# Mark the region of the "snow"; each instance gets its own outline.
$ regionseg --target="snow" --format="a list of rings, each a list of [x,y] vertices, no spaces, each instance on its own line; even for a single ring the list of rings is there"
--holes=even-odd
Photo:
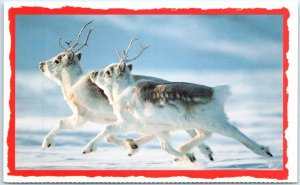
[[[93,123],[88,123],[84,128],[71,131],[64,131],[58,134],[56,140],[56,145],[50,149],[42,151],[41,146],[41,142],[49,129],[39,129],[31,131],[24,129],[18,129],[16,137],[16,163],[17,169],[282,169],[282,149],[279,147],[281,142],[281,137],[276,137],[282,134],[271,124],[262,129],[274,133],[270,135],[264,134],[263,130],[250,129],[243,127],[241,130],[259,143],[269,146],[275,157],[269,158],[258,156],[250,151],[239,143],[231,139],[215,134],[205,143],[210,146],[214,153],[214,157],[215,161],[212,162],[202,156],[198,149],[194,150],[197,160],[196,164],[192,164],[187,161],[174,162],[172,157],[161,150],[159,146],[159,142],[155,140],[141,147],[140,152],[128,158],[126,149],[121,148],[107,144],[102,142],[95,153],[87,154],[81,154],[83,146],[97,134],[96,130],[100,130],[101,126]],[[178,146],[189,138],[183,131],[178,131],[172,134],[172,139],[174,146]],[[37,118],[35,122],[30,122],[33,124],[39,124]],[[134,135],[129,135],[129,137],[137,137]],[[20,123],[29,119],[23,119]],[[41,123],[44,119],[40,119]],[[88,128],[90,126],[93,128]]]
[[[269,147],[274,157],[270,158],[259,156],[255,154],[241,144],[234,140],[214,133],[211,138],[207,139],[205,143],[210,146],[214,153],[214,161],[210,161],[201,154],[198,149],[193,149],[197,160],[194,164],[187,161],[174,162],[174,158],[161,150],[157,139],[154,140],[147,144],[140,147],[140,151],[132,157],[128,157],[126,149],[118,147],[101,142],[96,152],[89,154],[82,154],[83,147],[99,132],[104,129],[104,125],[89,122],[83,126],[74,130],[68,130],[59,132],[56,138],[56,142],[54,146],[47,150],[42,150],[41,145],[44,137],[50,130],[64,116],[57,116],[51,112],[47,115],[43,116],[28,113],[30,109],[24,114],[18,110],[16,120],[16,169],[80,169],[84,170],[91,169],[282,169],[282,96],[282,76],[280,71],[273,70],[257,72],[250,75],[242,72],[236,73],[221,72],[217,74],[205,73],[197,74],[189,73],[185,75],[177,73],[159,73],[159,74],[143,72],[141,74],[161,77],[169,80],[176,81],[179,76],[184,81],[213,86],[225,82],[232,87],[232,95],[227,102],[225,108],[232,124],[239,128],[246,135],[258,143]],[[176,148],[188,140],[189,136],[183,131],[172,132],[172,143]],[[54,112],[61,109],[45,105],[47,110]],[[133,135],[118,136],[124,138],[128,137],[135,138],[140,136],[133,134]],[[17,105],[22,104],[22,100],[18,100]],[[44,101],[48,102],[52,98],[48,97],[49,99]],[[42,100],[40,104],[44,104]]]

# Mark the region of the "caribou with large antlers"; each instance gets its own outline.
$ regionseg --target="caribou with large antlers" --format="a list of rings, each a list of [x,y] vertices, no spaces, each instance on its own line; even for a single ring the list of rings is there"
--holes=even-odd
[[[59,38],[58,43],[60,47],[66,51],[69,51],[75,53],[82,49],[83,47],[88,46],[87,42],[88,42],[90,35],[94,28],[89,29],[87,35],[86,39],[84,43],[85,44],[81,44],[81,48],[80,46],[77,50],[73,51],[73,49],[75,49],[79,44],[80,38],[84,30],[87,26],[93,22],[94,21],[91,21],[89,22],[83,26],[79,33],[75,43],[73,46],[70,46],[70,45],[72,41],[68,42],[64,42],[68,45],[68,49],[64,48],[61,44],[61,42],[62,38]]]
[[[96,122],[97,123],[110,124],[116,121],[117,117],[115,115],[107,97],[103,90],[100,88],[90,80],[89,73],[85,74],[82,69],[80,64],[81,56],[80,50],[87,45],[91,33],[93,29],[89,29],[84,45],[79,43],[82,33],[91,22],[90,22],[83,26],[77,37],[75,44],[71,47],[71,42],[65,42],[68,48],[64,48],[61,43],[62,39],[61,37],[58,41],[59,46],[63,48],[64,52],[61,53],[52,58],[40,63],[39,68],[44,75],[57,83],[61,88],[66,102],[67,102],[73,113],[72,115],[64,119],[60,120],[58,124],[46,135],[43,141],[42,148],[45,149],[54,145],[54,139],[56,134],[63,129],[73,129],[83,125],[88,121]],[[155,137],[151,135],[140,137],[135,141],[128,139],[125,141],[118,140],[112,137],[107,139],[107,141],[113,144],[126,147],[129,151],[128,155],[132,155],[139,150],[137,146],[149,141]],[[212,153],[209,147],[202,143],[199,148],[204,155],[211,160],[213,160]],[[134,75],[133,77],[135,81],[146,79],[161,82],[167,82],[161,79],[147,76]],[[119,54],[121,58],[127,59],[130,45],[122,58],[120,54]],[[196,133],[192,129],[187,132],[193,137]],[[92,152],[97,147],[95,147],[86,152]],[[148,47],[144,47],[144,50]],[[141,52],[136,58],[142,53]],[[76,49],[79,45],[80,47]]]
[[[204,141],[214,133],[217,133],[235,139],[257,154],[263,156],[272,157],[272,155],[267,147],[258,144],[249,138],[228,122],[227,116],[224,110],[224,104],[227,98],[230,94],[229,85],[221,85],[214,87],[209,87],[201,85],[182,82],[159,82],[151,80],[146,80],[136,81],[131,73],[132,68],[131,64],[127,65],[126,63],[135,59],[144,51],[144,46],[138,56],[132,59],[127,59],[129,49],[133,41],[132,41],[122,57],[118,54],[121,58],[119,63],[113,64],[97,72],[92,72],[90,76],[91,80],[98,85],[99,88],[103,89],[113,107],[113,110],[117,118],[116,124],[108,125],[106,130],[98,134],[85,148],[86,152],[92,149],[97,143],[103,139],[115,136],[117,134],[131,132],[154,135],[160,140],[161,148],[170,154],[180,158],[187,156],[193,161],[193,157],[189,153],[193,148]],[[178,130],[193,130],[197,133],[193,138],[177,150],[172,147],[170,140],[169,131]]]

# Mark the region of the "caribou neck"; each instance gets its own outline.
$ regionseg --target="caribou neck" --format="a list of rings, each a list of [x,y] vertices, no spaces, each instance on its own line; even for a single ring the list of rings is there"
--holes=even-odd
[[[70,90],[75,83],[83,76],[83,72],[80,66],[79,66],[76,65],[71,68],[67,68],[63,69],[61,79],[61,87],[65,95],[69,90]]]
[[[122,83],[114,83],[112,86],[112,97],[113,101],[118,99],[118,98],[120,94],[134,83],[134,80],[132,75],[129,76],[124,79],[123,79]]]

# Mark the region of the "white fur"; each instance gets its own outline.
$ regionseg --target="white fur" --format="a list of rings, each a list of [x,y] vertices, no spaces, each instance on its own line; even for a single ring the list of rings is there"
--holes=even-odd
[[[272,156],[267,147],[261,146],[256,143],[243,134],[235,127],[229,124],[228,119],[224,110],[224,103],[230,93],[229,86],[225,85],[217,86],[213,88],[213,96],[211,102],[204,104],[196,104],[190,111],[176,100],[171,104],[176,104],[177,109],[170,105],[166,104],[162,101],[160,106],[142,99],[142,94],[136,93],[135,90],[138,82],[134,81],[130,70],[122,59],[119,64],[112,64],[99,72],[91,74],[91,80],[97,84],[109,97],[110,102],[113,106],[113,110],[117,118],[117,124],[108,126],[106,130],[93,139],[85,148],[88,149],[95,142],[107,137],[113,136],[119,133],[132,132],[139,132],[145,134],[149,134],[157,136],[160,140],[162,149],[177,157],[182,157],[185,155],[201,142],[210,137],[212,133],[216,133],[231,137],[237,140],[257,154],[267,156]],[[195,130],[196,134],[193,138],[177,150],[172,147],[170,143],[169,132],[177,129],[191,130]],[[184,96],[180,101],[188,101]]]
[[[89,121],[98,123],[111,124],[117,120],[109,101],[103,97],[101,98],[94,98],[91,96],[92,90],[89,83],[87,83],[87,79],[89,79],[89,74],[84,74],[81,68],[80,62],[81,54],[77,52],[72,58],[72,53],[64,52],[52,58],[40,63],[40,67],[44,75],[57,83],[61,88],[66,102],[67,102],[73,113],[72,115],[64,119],[60,120],[58,124],[50,131],[44,139],[42,145],[42,149],[48,148],[54,145],[55,135],[62,129],[73,129],[83,125]],[[132,143],[129,140],[123,141],[118,140],[112,137],[106,139],[107,142],[120,146],[126,147],[128,150],[130,156],[136,153],[139,149],[132,149],[131,146],[135,143],[139,146],[155,138],[153,135],[148,135],[140,138]],[[212,153],[204,143],[198,146],[200,150],[206,157],[210,158],[212,157],[208,155]],[[97,147],[97,143],[93,143],[88,149],[84,148],[84,153],[96,151]],[[144,76],[138,77],[144,79],[149,79],[158,81],[162,81],[161,79]],[[59,59],[60,59],[58,65],[54,62]],[[72,62],[72,64],[68,66],[68,62]],[[73,60],[69,61],[71,57]]]
[[[78,56],[82,54],[77,53],[73,59],[73,64],[69,65],[66,63],[70,62],[68,57],[69,53],[68,52],[64,52],[40,64],[41,69],[46,76],[57,83],[61,87],[64,97],[64,98],[70,107],[73,113],[73,115],[60,121],[59,124],[54,127],[45,138],[42,145],[42,149],[46,149],[54,144],[54,137],[59,130],[64,129],[71,129],[75,128],[84,124],[88,121],[92,121],[100,123],[110,123],[116,120],[116,116],[112,113],[112,109],[108,102],[100,99],[95,99],[88,94],[90,94],[86,80],[89,77],[83,73],[80,65]],[[60,58],[58,65],[54,62]]]

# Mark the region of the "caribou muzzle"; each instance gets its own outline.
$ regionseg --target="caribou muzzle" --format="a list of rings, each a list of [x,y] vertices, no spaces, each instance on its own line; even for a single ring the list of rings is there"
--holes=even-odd
[[[45,62],[41,62],[39,63],[39,67],[42,73],[43,72],[45,71],[44,66],[45,66]]]
[[[98,72],[91,72],[90,74],[90,78],[93,83],[95,82],[96,78],[97,78]]]

